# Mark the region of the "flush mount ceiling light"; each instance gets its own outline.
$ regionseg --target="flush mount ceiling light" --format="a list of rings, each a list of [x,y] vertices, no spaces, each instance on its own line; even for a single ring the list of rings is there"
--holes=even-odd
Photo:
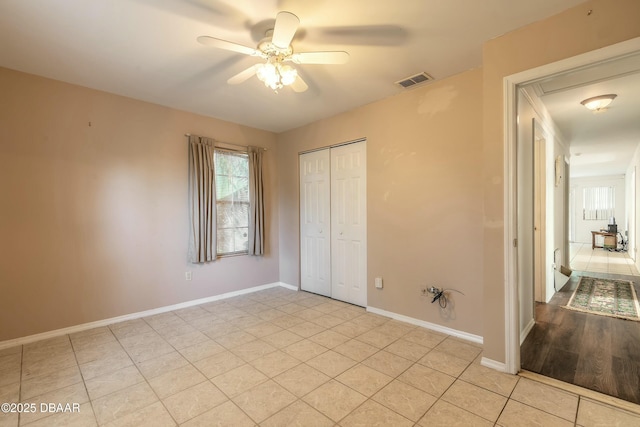
[[[616,94],[605,94],[607,95],[602,95],[585,99],[580,103],[588,109],[592,111],[598,111],[603,109],[607,107],[617,96]]]

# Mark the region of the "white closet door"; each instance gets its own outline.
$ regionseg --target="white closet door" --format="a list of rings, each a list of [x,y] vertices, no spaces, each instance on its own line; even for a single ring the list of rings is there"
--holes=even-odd
[[[332,237],[331,258],[331,275],[332,279],[331,294],[332,298],[363,306],[367,306],[367,277],[366,208],[366,142],[362,142],[331,148],[331,233]]]
[[[301,270],[301,289],[327,296],[331,296],[331,278],[330,209],[330,154],[328,149],[300,155],[300,230]]]

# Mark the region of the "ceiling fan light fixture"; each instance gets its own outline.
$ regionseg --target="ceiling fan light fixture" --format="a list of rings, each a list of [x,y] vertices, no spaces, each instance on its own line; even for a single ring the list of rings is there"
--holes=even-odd
[[[286,63],[291,62],[298,64],[317,64],[326,65],[347,63],[350,55],[344,51],[327,51],[295,52],[291,44],[298,30],[300,20],[294,13],[283,11],[277,14],[274,26],[265,33],[265,37],[259,42],[256,49],[233,42],[209,36],[201,36],[196,39],[201,44],[250,56],[263,58],[267,62],[255,64],[241,71],[228,79],[227,84],[236,85],[244,82],[255,75],[263,84],[276,92],[285,86],[290,86],[294,92],[299,93],[306,91],[308,87],[296,69]]]
[[[268,87],[276,91],[286,86],[293,84],[296,80],[298,75],[296,70],[292,67],[288,65],[284,65],[279,62],[269,61],[259,67],[256,73],[258,79],[264,83]]]
[[[296,70],[292,67],[288,65],[285,65],[280,67],[280,71],[281,81],[284,86],[290,85],[295,82],[295,81],[297,77],[297,70]]]
[[[581,104],[591,111],[598,111],[603,109],[610,105],[613,100],[617,97],[617,94],[605,94],[607,95],[602,95],[585,99],[585,100],[581,101]]]
[[[262,64],[257,70],[256,74],[260,81],[264,82],[266,84],[276,79],[275,67],[271,63],[267,62],[268,63]]]

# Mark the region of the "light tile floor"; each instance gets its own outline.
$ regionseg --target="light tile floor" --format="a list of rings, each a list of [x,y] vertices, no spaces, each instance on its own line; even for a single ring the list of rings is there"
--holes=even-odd
[[[633,261],[629,256],[627,252],[614,252],[601,248],[592,249],[591,244],[579,243],[570,243],[570,268],[577,271],[588,271],[592,272],[616,274],[640,276],[640,274],[635,266]]]
[[[35,404],[36,412],[0,413],[0,426],[177,426],[453,426],[520,426],[525,425],[564,426],[640,426],[640,416],[523,377],[508,375],[480,366],[481,346],[453,337],[369,313],[363,309],[312,294],[275,288],[268,290],[41,341],[0,351],[0,402]],[[71,413],[42,411],[41,404],[76,404],[78,411]]]

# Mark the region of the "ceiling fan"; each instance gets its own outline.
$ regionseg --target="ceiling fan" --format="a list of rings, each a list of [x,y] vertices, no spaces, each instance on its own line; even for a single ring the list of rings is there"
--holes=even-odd
[[[264,59],[266,62],[253,65],[228,79],[227,83],[232,85],[242,83],[255,75],[268,87],[275,91],[289,85],[296,92],[305,92],[309,87],[298,74],[297,70],[286,63],[291,62],[298,64],[345,64],[349,58],[349,53],[341,51],[294,52],[291,43],[299,25],[299,18],[291,12],[282,11],[277,14],[274,27],[265,34],[265,38],[259,42],[257,49],[209,36],[201,36],[197,38],[198,42],[204,45],[210,46]]]

